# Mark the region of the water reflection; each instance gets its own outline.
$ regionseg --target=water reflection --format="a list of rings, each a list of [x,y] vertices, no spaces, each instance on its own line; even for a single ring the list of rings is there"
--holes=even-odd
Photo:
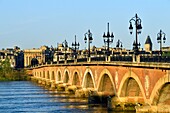
[[[28,81],[20,81],[16,82],[0,82],[0,112],[27,112],[34,113],[39,112],[65,113],[80,113],[78,112],[85,113],[115,113],[111,111],[108,111],[106,107],[97,104],[95,105],[90,105],[88,104],[88,100],[85,98],[75,98],[75,96],[73,95],[67,94],[66,92],[62,92],[54,91],[46,89],[43,87]]]

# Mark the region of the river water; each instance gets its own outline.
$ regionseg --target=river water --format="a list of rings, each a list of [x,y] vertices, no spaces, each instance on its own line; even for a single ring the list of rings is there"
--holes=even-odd
[[[74,95],[69,95],[64,92],[52,91],[49,90],[30,81],[14,81],[10,82],[0,82],[0,113],[6,112],[7,113],[15,113],[19,112],[34,113],[109,113],[114,113],[109,111],[108,112],[107,108],[100,105],[99,104],[93,105],[88,104],[88,100],[84,98],[75,98]]]

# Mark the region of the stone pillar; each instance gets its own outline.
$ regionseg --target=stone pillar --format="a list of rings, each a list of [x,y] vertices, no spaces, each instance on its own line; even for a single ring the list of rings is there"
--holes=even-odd
[[[74,59],[74,63],[77,63],[77,59]]]
[[[137,55],[137,57],[136,55],[137,63],[140,63],[140,55]]]
[[[140,55],[133,55],[133,62],[140,63]]]
[[[108,58],[107,61],[108,62],[112,61],[111,60],[111,56],[106,57]]]
[[[87,62],[91,62],[91,58],[90,56],[87,60]]]
[[[117,96],[111,97],[109,95],[107,102],[108,100],[108,108],[111,109],[117,109],[117,105],[120,104],[120,101],[118,97]],[[122,109],[122,106],[119,107]]]
[[[105,56],[105,62],[107,62],[107,56]]]
[[[67,60],[65,60],[64,63],[67,64]]]
[[[26,68],[27,64],[27,57],[24,56],[24,65]]]
[[[133,54],[132,58],[133,62],[136,62],[136,55]]]
[[[28,65],[31,65],[31,61],[32,57],[30,56],[28,61]]]

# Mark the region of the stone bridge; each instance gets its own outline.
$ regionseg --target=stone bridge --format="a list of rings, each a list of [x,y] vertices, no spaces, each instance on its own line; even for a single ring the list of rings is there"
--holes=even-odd
[[[170,65],[165,63],[143,63],[121,62],[99,62],[95,63],[91,62],[91,63],[87,62],[83,64],[83,63],[61,64],[63,65],[57,64],[53,64],[43,65],[32,68],[33,78],[39,81],[39,83],[49,85],[52,87],[60,86],[60,88],[64,88],[66,90],[74,92],[76,96],[93,96],[95,95],[108,97],[107,100],[109,108],[114,108],[118,107],[122,108],[122,105],[129,105],[126,103],[132,103],[136,105],[135,109],[138,111],[149,111],[170,112],[170,107],[169,109],[170,101]]]

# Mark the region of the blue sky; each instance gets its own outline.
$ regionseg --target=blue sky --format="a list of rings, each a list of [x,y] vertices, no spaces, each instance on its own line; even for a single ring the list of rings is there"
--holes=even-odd
[[[16,45],[21,47],[23,49],[33,48],[37,48],[43,45],[52,46],[56,47],[58,43],[62,43],[66,39],[70,45],[74,40],[74,36],[77,35],[77,39],[80,43],[83,49],[87,46],[84,42],[84,32],[85,34],[89,28],[93,34],[94,39],[92,45],[99,47],[103,45],[103,33],[107,31],[107,23],[110,22],[110,29],[114,34],[114,43],[110,46],[115,47],[117,40],[120,39],[123,43],[124,48],[132,49],[132,43],[135,39],[134,34],[130,35],[128,27],[129,27],[129,20],[137,14],[142,20],[142,25],[143,27],[142,32],[139,36],[139,40],[143,48],[147,36],[150,35],[152,41],[154,45],[153,49],[158,49],[159,45],[156,40],[156,36],[158,32],[162,29],[166,34],[167,41],[163,46],[170,46],[170,40],[169,38],[170,34],[170,0],[0,0],[0,49],[3,48],[12,47]]]

